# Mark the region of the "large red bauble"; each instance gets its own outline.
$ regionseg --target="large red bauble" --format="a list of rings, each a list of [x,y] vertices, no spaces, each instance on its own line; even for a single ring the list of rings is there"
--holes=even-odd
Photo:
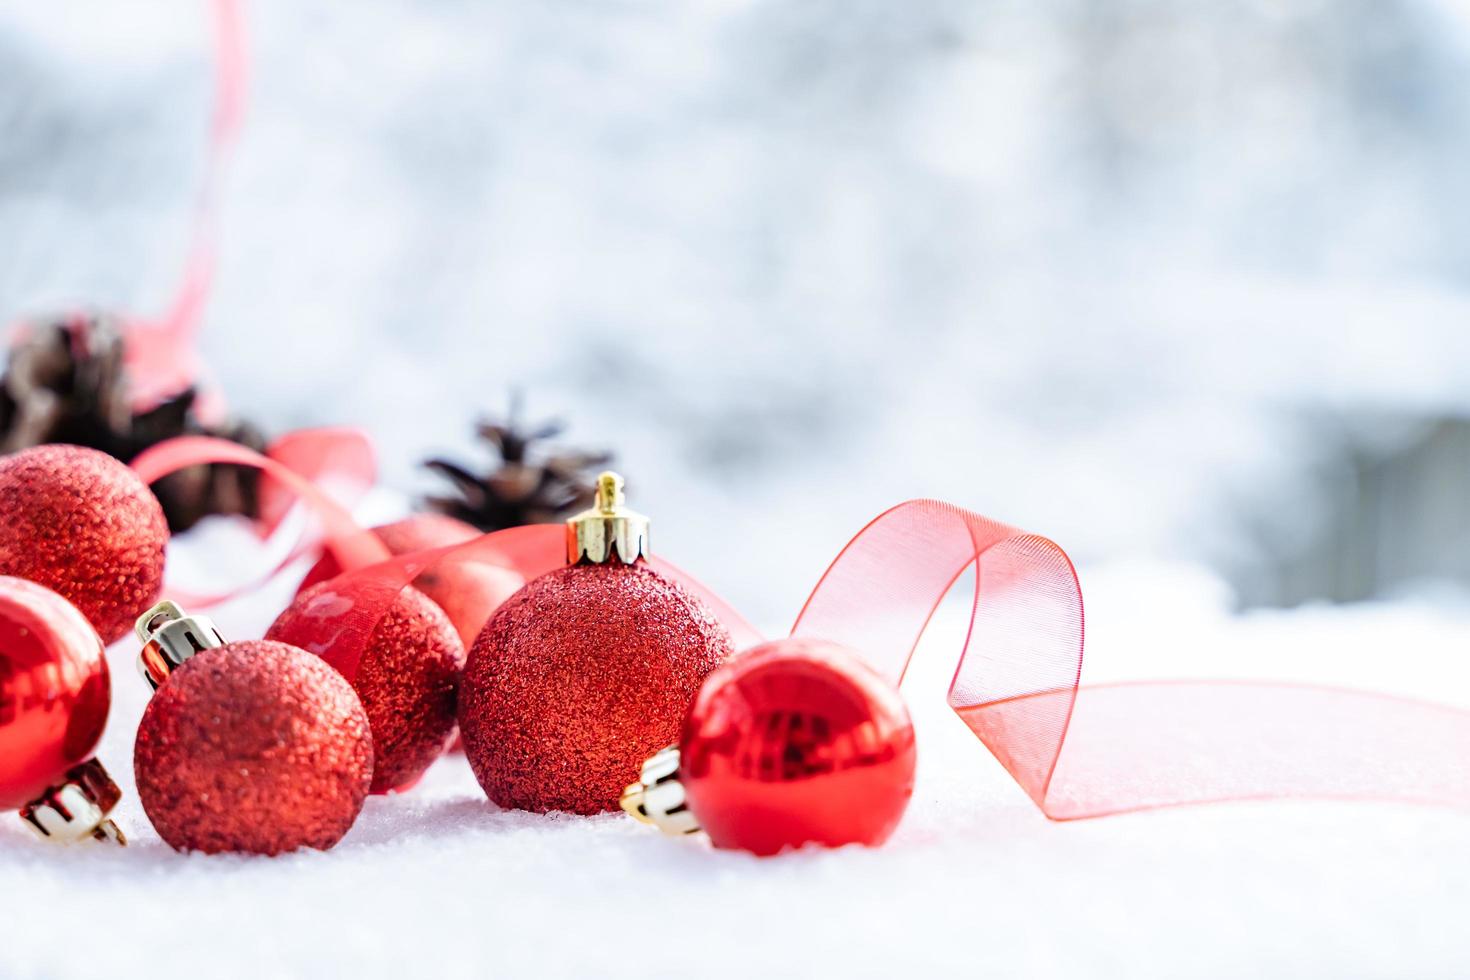
[[[73,603],[88,619],[108,644],[128,633],[137,617],[152,605],[161,591],[168,528],[158,500],[130,469],[108,455],[78,446],[47,445],[27,449],[0,459],[0,574],[21,577],[49,587]]]
[[[0,809],[15,810],[43,795],[71,767],[90,758],[105,725],[110,705],[109,675],[102,644],[95,630],[79,611],[54,591],[21,579],[0,576]]]
[[[348,831],[360,811],[372,781],[373,751],[368,719],[356,694],[342,676],[319,658],[283,643],[262,640],[230,643],[198,653],[179,666],[157,690],[145,710],[135,741],[134,769],[142,806],[163,840],[179,851],[275,854],[303,847],[330,848]]]
[[[538,811],[557,810],[587,814],[616,809],[622,787],[637,776],[643,758],[675,740],[681,718],[704,678],[731,653],[730,635],[698,598],[645,565],[588,564],[564,567],[533,580],[494,615],[471,649],[461,690],[460,723],[467,758],[489,798],[501,806]]]
[[[708,679],[688,712],[680,741],[679,775],[689,807],[715,846],[766,855],[810,842],[828,846],[881,844],[894,831],[912,795],[916,758],[914,728],[898,691],[844,648],[821,640],[787,639],[764,644],[738,656]]]
[[[402,590],[374,630],[356,663],[343,661],[341,615],[358,601],[353,589],[366,587],[347,581],[325,581],[301,593],[267,630],[266,639],[285,642],[319,656],[348,679],[362,700],[373,734],[375,762],[372,792],[383,793],[410,787],[445,750],[456,732],[457,690],[465,659],[464,646],[448,617],[434,602],[412,586]]]
[[[493,611],[525,584],[523,578],[511,570],[489,564],[451,558],[424,572],[412,584],[442,608],[453,623],[466,647],[471,646]],[[372,531],[394,556],[459,544],[480,536],[480,531],[472,525],[444,515],[431,513],[414,515],[396,522],[375,527]],[[309,570],[300,587],[300,592],[337,576],[342,570],[334,556],[328,552]]]

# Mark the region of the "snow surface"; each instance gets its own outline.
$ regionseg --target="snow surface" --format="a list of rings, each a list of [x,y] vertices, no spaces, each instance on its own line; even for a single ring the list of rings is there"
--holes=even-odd
[[[1465,813],[1406,805],[1282,802],[1202,806],[1064,824],[1049,823],[942,703],[961,617],[956,606],[932,626],[905,688],[920,731],[920,775],[912,806],[894,838],[881,849],[810,850],[765,860],[712,850],[700,840],[667,840],[621,815],[592,818],[502,812],[486,801],[461,757],[446,757],[411,794],[370,800],[356,826],[336,849],[267,859],[174,854],[149,829],[131,788],[130,739],[145,698],[127,643],[113,649],[117,705],[100,755],[128,789],[119,815],[133,841],[125,851],[93,845],[61,850],[33,843],[16,821],[0,822],[0,879],[10,900],[0,927],[0,977],[40,977],[585,976],[610,972],[652,977],[753,975],[896,976],[947,970],[982,976],[1233,977],[1245,975],[1360,977],[1464,975],[1470,963],[1462,912],[1470,900],[1470,819]],[[1228,588],[1199,567],[1132,563],[1085,574],[1094,609],[1088,675],[1093,680],[1173,676],[1246,676],[1336,680],[1470,705],[1470,601],[1415,598],[1351,607],[1230,615]],[[258,634],[279,600],[265,596],[222,610],[219,619],[232,636]]]

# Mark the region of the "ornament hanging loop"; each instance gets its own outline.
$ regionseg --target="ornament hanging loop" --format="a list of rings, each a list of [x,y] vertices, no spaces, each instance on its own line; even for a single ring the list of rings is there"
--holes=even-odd
[[[630,785],[624,790],[620,800],[622,809],[637,820],[655,827],[663,833],[674,837],[696,833],[702,828],[687,804],[684,787],[679,778],[680,752],[678,746],[669,746],[647,759],[641,767],[640,781]]]
[[[141,675],[155,691],[185,660],[204,650],[222,646],[226,642],[208,617],[187,615],[173,600],[162,600],[137,619],[135,633],[143,644],[137,663]]]
[[[44,795],[23,807],[19,815],[30,830],[41,839],[61,843],[73,843],[91,838],[126,846],[126,838],[109,814],[121,798],[121,791],[101,764],[94,759],[74,767],[65,774],[63,782],[48,789]]]
[[[597,479],[596,500],[594,506],[570,518],[567,523],[567,557],[570,564],[585,562],[596,564],[620,563],[633,564],[650,556],[649,534],[650,522],[647,517],[628,508],[625,503],[624,481],[620,474],[605,470]]]

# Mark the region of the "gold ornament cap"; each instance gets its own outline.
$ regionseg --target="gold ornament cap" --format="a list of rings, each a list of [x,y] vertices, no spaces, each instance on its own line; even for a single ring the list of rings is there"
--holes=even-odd
[[[608,470],[598,475],[595,505],[567,520],[567,554],[569,563],[589,562],[596,564],[616,563],[631,564],[650,556],[649,535],[650,519],[628,508],[625,503],[623,478],[617,473]]]
[[[647,759],[641,767],[640,781],[625,788],[620,799],[622,809],[637,820],[655,827],[666,835],[681,836],[699,832],[701,828],[693,812],[688,809],[685,790],[679,778],[680,752],[678,746],[669,746]]]
[[[47,789],[43,795],[22,808],[19,814],[27,827],[41,839],[61,843],[72,843],[88,839],[108,840],[121,846],[126,844],[125,836],[109,815],[121,798],[120,790],[100,762],[93,759],[73,767],[65,773],[62,782]]]
[[[187,615],[174,601],[164,599],[144,613],[135,623],[135,633],[143,645],[137,664],[141,676],[155,690],[187,659],[204,650],[223,646],[226,642],[208,617]]]

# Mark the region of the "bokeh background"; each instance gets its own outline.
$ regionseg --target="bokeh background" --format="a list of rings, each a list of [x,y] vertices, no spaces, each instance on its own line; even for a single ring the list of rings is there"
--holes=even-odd
[[[244,133],[221,187],[220,266],[204,329],[204,351],[237,413],[276,429],[329,422],[365,425],[380,442],[388,482],[412,494],[432,486],[416,464],[434,451],[472,452],[470,423],[523,389],[529,413],[566,418],[573,442],[615,448],[670,554],[697,544],[714,522],[771,523],[826,556],[864,516],[905,495],[940,495],[1056,537],[1084,562],[1120,554],[1162,554],[1218,568],[1244,606],[1378,597],[1420,579],[1470,575],[1465,487],[1470,399],[1470,194],[1464,190],[1470,139],[1470,9],[1452,0],[1207,4],[1113,0],[1035,3],[730,2],[292,4],[248,5],[249,91]],[[213,80],[207,4],[74,1],[0,6],[0,319],[78,306],[157,313],[177,289],[203,170]],[[771,589],[745,560],[722,586],[764,616],[785,617],[811,566]]]
[[[488,462],[471,424],[522,392],[529,415],[569,422],[567,442],[617,451],[636,505],[655,517],[658,549],[710,583],[756,622],[779,631],[829,559],[867,518],[904,497],[937,496],[1061,541],[1081,567],[1089,602],[1089,678],[1189,674],[1291,677],[1430,695],[1467,704],[1465,643],[1470,640],[1470,5],[1463,0],[253,0],[247,5],[248,99],[238,148],[221,178],[218,266],[202,332],[204,354],[233,411],[277,433],[299,425],[357,424],[375,438],[397,507],[439,487],[419,466],[431,454]],[[1265,951],[1287,973],[1463,976],[1470,952],[1433,910],[1463,907],[1469,875],[1439,877],[1447,854],[1466,854],[1463,817],[1353,810],[1328,824],[1299,804],[1119,819],[1075,831],[1043,826],[1024,800],[980,795],[991,837],[966,835],[970,775],[935,777],[908,830],[884,855],[789,862],[762,879],[726,861],[721,886],[749,905],[746,932],[698,940],[708,854],[662,869],[669,895],[701,895],[670,914],[689,940],[726,950],[735,964],[788,965],[807,942],[848,942],[851,921],[806,930],[776,913],[788,900],[813,901],[835,888],[851,890],[854,916],[889,915],[880,897],[958,877],[997,885],[990,898],[953,895],[947,913],[913,911],[914,946],[872,951],[851,973],[960,952],[945,936],[972,927],[967,901],[997,921],[992,966],[1029,972],[1240,975]],[[179,289],[204,169],[214,93],[208,4],[140,1],[0,2],[0,322],[80,307],[156,315]],[[457,867],[413,833],[431,817],[430,839],[475,831],[482,807],[462,800],[404,816],[374,802],[350,842],[368,869],[313,864],[313,885],[256,867],[228,873],[317,901],[387,880],[408,895]],[[416,962],[359,922],[351,955],[316,946],[292,920],[237,963],[280,969]],[[647,848],[594,821],[592,837],[493,816],[509,846],[568,853],[611,874],[647,858]],[[594,886],[574,898],[537,890],[544,868],[507,852],[461,857],[527,886],[501,931],[535,930],[539,915],[604,914]],[[586,943],[551,944],[551,963],[608,961]],[[168,879],[207,906],[217,883]],[[112,867],[113,894],[124,896],[132,866]],[[931,702],[940,703],[946,663],[936,659]],[[928,757],[967,762],[973,742]]]

